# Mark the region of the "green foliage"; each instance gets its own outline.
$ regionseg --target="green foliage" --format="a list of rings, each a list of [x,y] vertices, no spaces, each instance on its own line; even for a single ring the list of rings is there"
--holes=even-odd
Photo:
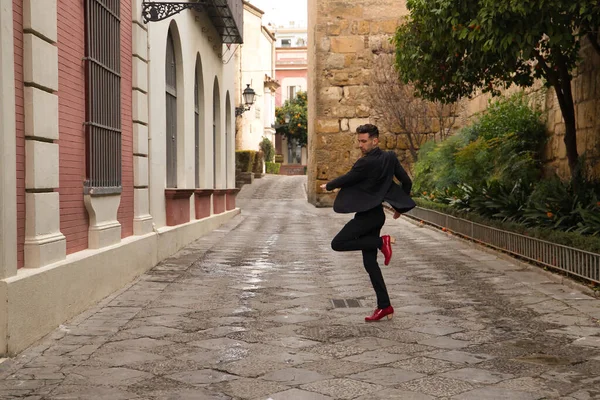
[[[557,177],[541,180],[539,155],[546,138],[539,112],[531,109],[527,106],[526,98],[521,95],[517,95],[495,102],[475,123],[461,131],[451,139],[437,144],[429,143],[422,148],[422,154],[415,166],[415,190],[423,199],[450,206],[454,209],[487,219],[520,224],[528,228],[536,227],[600,237],[600,181],[595,182],[584,174],[585,160],[581,159],[574,178],[568,182],[562,182]]]
[[[524,218],[525,206],[532,189],[531,185],[523,185],[520,180],[511,185],[497,181],[484,182],[481,186],[476,187],[472,187],[468,185],[461,185],[451,200],[449,200],[448,204],[463,211],[472,212],[485,217],[497,219],[504,221],[522,222]]]
[[[396,49],[396,63],[403,81],[414,83],[418,92],[430,99],[451,102],[470,95],[478,88],[495,93],[496,87],[514,84],[521,86],[531,86],[536,78],[543,78],[548,82],[564,79],[577,65],[581,38],[591,32],[597,32],[600,10],[597,0],[584,0],[578,1],[556,0],[497,1],[489,0],[407,0],[407,6],[411,14],[408,22],[398,28],[394,38]]]
[[[591,180],[580,171],[576,178],[568,182],[563,182],[557,177],[539,182],[529,199],[525,215],[525,223],[529,226],[540,226],[563,231],[570,231],[585,235],[600,236],[600,181]]]
[[[256,153],[256,154],[253,165],[252,172],[256,173],[261,174],[263,173],[264,161],[264,155],[262,151],[260,151]]]
[[[559,231],[552,230],[545,227],[530,227],[526,225],[508,221],[504,221],[487,218],[472,212],[466,212],[449,205],[420,198],[416,198],[415,202],[421,207],[434,210],[488,226],[513,232],[559,244],[595,253],[600,253],[600,236],[585,236],[579,233]]]
[[[276,121],[279,126],[276,130],[278,134],[283,134],[288,140],[292,139],[296,139],[300,145],[305,146],[307,145],[308,132],[307,117],[307,92],[298,92],[295,99],[290,100],[286,100],[282,107],[276,107]],[[288,123],[285,122],[286,115],[289,115],[290,119]]]
[[[414,165],[415,173],[413,190],[418,193],[428,193],[441,190],[458,185],[460,182],[455,165],[455,155],[466,142],[464,136],[459,133],[438,144],[431,141],[422,146],[419,155],[419,161]]]
[[[262,141],[259,144],[259,146],[264,155],[264,158],[266,162],[272,162],[275,156],[275,149],[273,143],[267,137],[263,137]]]
[[[413,84],[418,94],[426,99],[452,103],[464,97],[471,97],[478,89],[498,95],[501,89],[513,85],[530,88],[537,79],[554,88],[560,104],[566,130],[565,137],[567,155],[572,174],[578,159],[574,103],[571,89],[572,73],[578,64],[581,41],[585,36],[595,44],[595,49],[600,53],[597,43],[598,27],[600,23],[600,8],[598,0],[525,0],[521,1],[471,0],[407,0],[410,15],[408,22],[398,28],[393,40],[396,48],[395,63],[402,81]]]
[[[465,128],[444,142],[438,143],[429,142],[422,147],[418,161],[415,166],[415,191],[419,193],[426,192],[443,192],[448,191],[460,195],[464,194],[460,186],[479,187],[497,182],[495,187],[507,191],[512,191],[515,182],[521,182],[521,187],[526,187],[531,183],[538,180],[540,175],[539,153],[546,139],[544,126],[540,121],[540,113],[528,107],[526,97],[521,94],[517,94],[510,97],[501,99],[491,104],[487,111],[473,124]],[[437,201],[443,201],[444,195],[436,195]]]
[[[266,173],[271,174],[279,174],[280,169],[281,165],[280,163],[270,162],[266,162]]]
[[[239,150],[235,152],[236,154],[236,169],[242,172],[252,172],[252,170],[257,152],[252,150]]]

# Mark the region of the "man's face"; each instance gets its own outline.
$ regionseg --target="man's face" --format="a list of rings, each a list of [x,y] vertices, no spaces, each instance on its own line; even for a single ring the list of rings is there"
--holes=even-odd
[[[358,138],[359,148],[360,148],[363,155],[367,154],[376,147],[378,146],[379,140],[378,138],[369,138],[369,134],[367,133],[360,133],[358,134]]]

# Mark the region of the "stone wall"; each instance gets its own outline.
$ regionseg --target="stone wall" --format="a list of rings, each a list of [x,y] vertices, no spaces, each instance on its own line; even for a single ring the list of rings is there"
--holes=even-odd
[[[355,130],[358,125],[376,121],[370,119],[371,113],[368,90],[373,60],[373,51],[391,46],[389,40],[403,16],[407,16],[407,9],[402,1],[392,0],[362,0],[356,1],[308,0],[309,17],[309,91],[309,130],[308,195],[309,201],[317,206],[331,206],[335,195],[321,192],[319,185],[347,172],[360,155],[356,140]],[[395,136],[381,138],[386,148],[396,148]]]
[[[580,156],[584,155],[588,166],[593,175],[600,178],[600,57],[586,40],[581,51],[582,61],[574,75],[572,86],[575,103],[575,112],[577,128],[577,142],[578,152]],[[554,89],[545,89],[539,81],[535,86],[527,90],[531,103],[541,107],[547,128],[548,141],[543,152],[543,159],[545,163],[545,172],[548,177],[555,173],[566,180],[570,175],[564,140],[565,125]],[[480,94],[465,102],[464,115],[461,119],[462,123],[471,121],[488,106],[491,96]],[[507,94],[515,92],[520,88],[513,88],[506,90]]]
[[[371,79],[374,51],[391,46],[388,39],[393,35],[397,26],[408,13],[403,1],[391,0],[359,0],[351,2],[328,0],[308,0],[309,60],[309,112],[308,200],[316,206],[332,206],[335,194],[324,193],[318,186],[348,171],[360,155],[356,142],[355,129],[360,124],[378,122],[372,117],[369,102],[368,85]],[[582,49],[583,60],[574,80],[579,155],[585,154],[596,175],[600,176],[600,89],[600,58],[589,45]],[[564,141],[564,125],[554,90],[545,90],[539,84],[529,92],[538,101],[545,113],[549,137],[544,153],[547,173],[555,172],[564,177],[569,176]],[[467,123],[488,106],[489,95],[479,95],[464,102],[463,113],[459,118],[456,127]],[[382,135],[382,148],[397,150],[401,158],[406,152],[406,145],[393,135]]]

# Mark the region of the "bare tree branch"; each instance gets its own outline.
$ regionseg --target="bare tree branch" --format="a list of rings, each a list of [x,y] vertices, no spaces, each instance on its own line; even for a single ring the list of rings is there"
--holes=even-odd
[[[374,62],[372,79],[369,85],[372,112],[386,130],[405,140],[412,157],[415,162],[418,158],[418,149],[428,140],[444,140],[451,134],[451,130],[456,121],[459,106],[455,104],[445,104],[438,102],[432,102],[416,97],[413,86],[399,81],[397,72],[395,68],[393,54],[381,50],[374,53]]]

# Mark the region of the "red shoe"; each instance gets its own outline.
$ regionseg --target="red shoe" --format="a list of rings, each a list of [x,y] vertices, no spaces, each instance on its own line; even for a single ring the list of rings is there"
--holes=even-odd
[[[376,309],[372,315],[370,316],[365,317],[365,321],[367,322],[371,322],[378,321],[384,317],[388,316],[387,317],[388,320],[391,320],[393,316],[394,310],[392,306],[388,306],[388,307],[381,309]]]
[[[392,256],[392,249],[391,245],[395,243],[395,238],[389,236],[389,235],[385,235],[381,237],[383,242],[382,246],[380,250],[381,250],[384,256],[384,265],[388,266]]]

